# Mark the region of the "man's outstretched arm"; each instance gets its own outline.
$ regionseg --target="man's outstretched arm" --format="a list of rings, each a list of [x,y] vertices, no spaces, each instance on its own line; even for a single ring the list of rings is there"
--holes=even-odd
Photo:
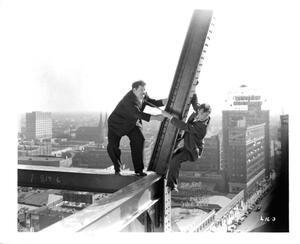
[[[148,96],[148,94],[146,94],[144,100],[144,102],[148,105],[152,107],[161,107],[166,105],[168,100],[167,98],[163,99],[158,99],[160,100],[153,99]]]
[[[197,112],[198,108],[200,105],[198,102],[198,98],[196,93],[194,93],[192,99],[191,100],[191,104],[195,112]]]
[[[170,122],[177,128],[186,131],[190,133],[197,134],[199,129],[198,127],[190,123],[185,123],[185,122],[178,119],[174,117],[169,113],[165,111],[162,111],[162,116],[166,117],[166,118],[170,119]]]

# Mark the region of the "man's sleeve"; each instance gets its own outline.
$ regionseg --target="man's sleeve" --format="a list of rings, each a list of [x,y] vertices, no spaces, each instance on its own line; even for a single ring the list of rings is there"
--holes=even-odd
[[[140,119],[141,119],[148,122],[150,121],[151,115],[147,113],[141,112],[140,113]]]
[[[191,104],[195,112],[196,111],[197,111],[200,105],[198,102],[198,99],[196,94],[195,92],[192,98],[191,103]]]
[[[158,100],[157,100],[150,98],[146,93],[146,95],[144,99],[144,103],[145,101],[146,105],[148,105],[152,107],[157,106],[155,107],[160,107],[164,106],[163,101],[162,99]]]
[[[190,123],[186,123],[174,117],[171,119],[171,123],[176,127],[185,131],[193,134],[197,134],[198,130],[197,127]]]
[[[132,111],[135,116],[133,117],[136,119],[141,119],[146,121],[149,122],[150,120],[151,115],[147,113],[145,113],[141,111],[140,110],[138,106],[137,105],[131,108],[133,108],[133,111]]]

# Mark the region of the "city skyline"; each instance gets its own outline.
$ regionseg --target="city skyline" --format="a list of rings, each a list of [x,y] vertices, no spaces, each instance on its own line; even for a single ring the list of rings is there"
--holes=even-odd
[[[228,98],[235,89],[244,84],[257,90],[266,102],[264,110],[270,110],[270,121],[280,121],[279,115],[292,113],[291,120],[291,137],[293,143],[297,135],[295,128],[297,124],[296,108],[298,73],[296,69],[299,39],[296,29],[300,21],[296,5],[291,1],[225,1],[182,1],[146,2],[129,0],[124,3],[118,0],[103,3],[62,0],[58,2],[46,0],[42,2],[29,0],[25,2],[8,1],[2,0],[0,4],[0,31],[3,35],[0,39],[0,79],[5,85],[3,89],[2,104],[5,108],[4,114],[8,119],[4,120],[4,139],[1,148],[7,149],[4,161],[5,166],[0,178],[3,192],[7,199],[16,198],[15,184],[17,177],[15,168],[16,156],[16,130],[23,114],[33,111],[57,113],[96,113],[98,119],[101,112],[110,114],[116,105],[129,90],[133,81],[142,79],[146,82],[149,95],[154,98],[163,98],[168,97],[187,28],[194,9],[212,9],[216,18],[215,24],[196,90],[200,102],[206,102],[212,105],[212,117],[216,116],[221,118]],[[0,229],[5,230],[4,237],[15,232],[15,203],[3,200],[0,208],[6,222],[2,222]],[[295,181],[298,164],[291,163],[290,193],[294,192],[299,184]],[[293,210],[291,217],[292,225],[296,224],[297,209],[294,200],[290,202]],[[147,108],[144,112],[159,113],[157,109]],[[294,142],[291,152],[296,151]]]

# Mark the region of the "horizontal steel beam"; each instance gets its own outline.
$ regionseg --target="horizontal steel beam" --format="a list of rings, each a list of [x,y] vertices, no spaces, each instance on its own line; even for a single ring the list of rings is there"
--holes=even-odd
[[[55,167],[37,166],[25,165],[18,165],[18,186],[23,186],[44,188],[53,189],[61,189],[79,191],[97,192],[106,193],[113,193],[126,186],[134,182],[141,177],[135,176],[133,172],[125,172],[123,176],[118,176],[104,170],[96,169],[71,168]]]
[[[41,232],[55,233],[60,232],[68,233],[76,232],[103,231],[107,232],[112,231],[114,232],[121,231],[140,215],[157,203],[162,200],[163,192],[163,180],[160,176],[153,172],[146,176],[123,188],[106,198],[97,201],[92,205],[50,226]]]

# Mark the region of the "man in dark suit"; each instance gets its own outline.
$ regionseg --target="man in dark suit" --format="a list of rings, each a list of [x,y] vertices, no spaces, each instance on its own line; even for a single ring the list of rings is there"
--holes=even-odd
[[[146,105],[160,107],[165,105],[168,99],[157,100],[151,99],[147,94],[145,88],[146,83],[143,81],[137,81],[132,84],[132,90],[129,91],[118,104],[108,119],[108,140],[107,151],[114,165],[115,173],[116,175],[120,175],[121,163],[120,158],[121,152],[119,148],[120,139],[125,135],[129,137],[133,164],[136,175],[141,176],[147,175],[143,172],[144,166],[143,159],[144,137],[141,130],[142,128],[142,120],[148,121],[153,120],[161,121],[164,117],[161,115],[151,115],[143,112]]]
[[[203,149],[203,140],[207,132],[207,128],[210,121],[210,117],[211,109],[208,104],[198,104],[197,97],[195,93],[191,101],[194,111],[191,115],[186,123],[174,117],[166,111],[162,111],[162,115],[170,120],[171,123],[176,127],[180,129],[184,132],[183,136],[179,136],[175,150],[169,165],[169,169],[167,177],[167,186],[172,190],[178,191],[177,187],[180,167],[182,162],[187,161],[193,161],[197,160],[201,156]]]

